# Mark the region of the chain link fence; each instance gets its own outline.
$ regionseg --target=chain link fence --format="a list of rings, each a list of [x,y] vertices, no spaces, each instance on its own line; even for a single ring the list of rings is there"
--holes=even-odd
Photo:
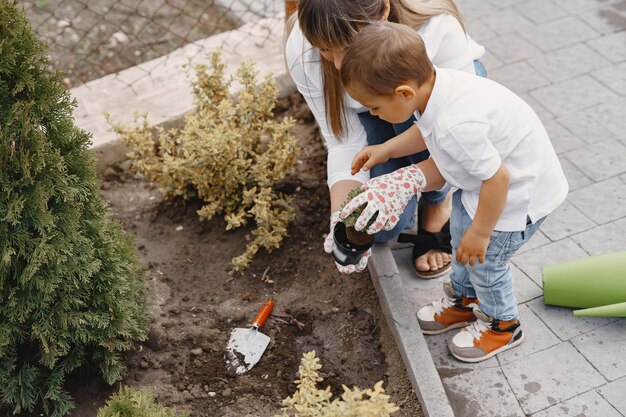
[[[165,55],[188,44],[266,17],[279,17],[284,14],[284,0],[40,0],[23,0],[21,3],[36,32],[48,43],[52,64],[64,73],[66,88],[72,88],[96,79]],[[146,71],[145,75],[150,77],[150,72]],[[197,51],[202,54],[209,51]]]

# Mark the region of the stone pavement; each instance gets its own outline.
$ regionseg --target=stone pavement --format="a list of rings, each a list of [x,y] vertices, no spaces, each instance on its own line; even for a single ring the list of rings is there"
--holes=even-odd
[[[451,334],[425,337],[431,355],[456,416],[626,416],[626,319],[574,318],[572,309],[547,306],[543,304],[541,266],[567,260],[626,249],[626,0],[457,0],[465,18],[468,33],[488,49],[483,61],[491,78],[505,85],[528,101],[543,121],[561,161],[570,185],[570,193],[565,203],[548,218],[540,231],[512,260],[516,294],[526,339],[522,345],[479,364],[468,364],[457,361],[448,352],[446,344]],[[393,252],[406,295],[415,310],[442,295],[441,282],[449,277],[428,281],[417,279],[411,266],[410,248],[397,247]]]

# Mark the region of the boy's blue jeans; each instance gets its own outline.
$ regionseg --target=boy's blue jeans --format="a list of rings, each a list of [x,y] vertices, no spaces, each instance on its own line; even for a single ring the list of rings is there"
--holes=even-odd
[[[392,124],[380,119],[376,116],[372,116],[369,112],[359,113],[359,118],[365,129],[367,134],[367,140],[369,145],[381,144],[403,132],[413,125],[415,121],[414,115],[408,120],[399,124]],[[409,201],[396,226],[390,231],[380,231],[375,236],[375,242],[385,242],[393,240],[404,230],[413,228],[415,224],[415,216],[417,205],[417,196]],[[371,177],[375,177],[392,172],[400,168],[420,162],[427,159],[430,155],[428,151],[424,151],[406,157],[391,159],[387,162],[373,167],[370,172]],[[445,199],[450,188],[445,188],[441,190],[422,193],[422,197],[431,205],[441,204]],[[476,74],[483,77],[488,75],[481,61],[475,60],[474,63]]]
[[[451,241],[453,250],[452,255],[452,270],[450,278],[455,293],[460,296],[474,298],[478,298],[481,310],[492,318],[504,321],[512,320],[518,318],[517,303],[514,293],[512,275],[509,265],[509,261],[519,248],[529,240],[539,228],[545,219],[545,217],[532,224],[528,217],[526,231],[506,232],[494,231],[491,236],[483,264],[476,262],[474,266],[464,265],[456,261],[456,254],[461,238],[471,224],[472,220],[461,202],[462,190],[456,190],[452,198],[452,212],[450,220]]]

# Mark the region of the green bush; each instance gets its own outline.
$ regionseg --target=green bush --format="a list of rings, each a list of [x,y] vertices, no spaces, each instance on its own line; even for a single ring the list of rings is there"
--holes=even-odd
[[[90,135],[75,126],[72,114],[75,104],[62,85],[60,73],[51,71],[45,45],[36,38],[17,1],[0,1],[0,408],[9,407],[15,412],[32,411],[39,402],[49,416],[65,415],[73,406],[72,398],[63,388],[66,376],[75,369],[87,364],[97,369],[108,384],[119,380],[124,368],[118,353],[131,347],[134,341],[146,339],[148,324],[144,273],[137,258],[133,239],[122,231],[120,225],[107,217],[107,209],[100,196],[94,159],[89,150]]]
[[[381,381],[375,384],[374,388],[362,390],[357,387],[350,389],[344,385],[344,391],[340,398],[332,399],[332,394],[329,386],[322,390],[317,387],[318,383],[323,381],[318,372],[322,367],[319,360],[315,355],[315,350],[303,354],[299,371],[300,378],[296,382],[298,389],[293,395],[283,400],[282,414],[274,417],[388,417],[400,408],[389,402],[389,396],[385,394]]]
[[[121,387],[119,392],[112,396],[107,402],[105,406],[98,410],[97,417],[187,417],[189,413],[183,412],[178,413],[176,410],[167,408],[155,403],[152,393],[148,390],[131,388],[132,387]]]
[[[149,125],[145,115],[135,115],[135,126],[112,123],[112,128],[131,148],[129,155],[136,170],[150,180],[159,184],[166,199],[181,196],[185,198],[198,197],[205,203],[198,213],[201,218],[209,220],[216,215],[223,215],[229,230],[244,226],[252,219],[256,227],[251,232],[245,252],[232,260],[233,272],[243,271],[260,248],[270,251],[279,247],[287,232],[287,227],[294,214],[290,198],[277,190],[277,185],[296,164],[296,141],[291,131],[293,123],[292,119],[276,120],[272,111],[276,103],[277,87],[270,74],[257,86],[257,74],[252,63],[243,63],[236,74],[242,88],[234,100],[228,90],[232,80],[225,80],[223,63],[218,52],[209,55],[211,66],[194,65],[195,78],[192,82],[195,108],[185,119],[185,126],[181,129],[167,130]]]

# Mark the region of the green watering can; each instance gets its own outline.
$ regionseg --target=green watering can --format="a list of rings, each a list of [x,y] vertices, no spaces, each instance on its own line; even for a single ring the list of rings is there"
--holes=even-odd
[[[626,252],[617,252],[568,261],[558,264],[543,267],[543,280],[544,300],[545,304],[569,307],[578,307],[584,309],[574,311],[574,316],[603,317],[626,317]]]

